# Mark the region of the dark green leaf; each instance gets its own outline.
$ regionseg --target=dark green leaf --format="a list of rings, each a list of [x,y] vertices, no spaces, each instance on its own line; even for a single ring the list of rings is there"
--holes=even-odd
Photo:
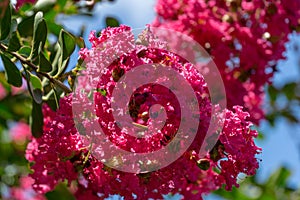
[[[42,12],[38,12],[35,16],[34,21],[33,36],[33,40],[31,56],[33,59],[37,57],[41,49],[43,49],[45,42],[47,38],[47,28],[45,20],[43,18],[43,14]]]
[[[73,52],[75,49],[75,38],[69,33],[64,30],[61,30],[59,38],[59,43],[61,47],[63,52],[62,57],[63,60],[67,59]]]
[[[32,36],[33,34],[34,19],[34,15],[31,16],[26,18],[22,20],[18,26],[18,31],[21,37],[25,37]]]
[[[42,108],[42,104],[39,104],[34,101],[32,101],[32,111],[30,119],[30,122],[32,134],[35,137],[40,137],[42,135],[43,131],[43,117]]]
[[[268,92],[271,102],[271,103],[276,101],[278,93],[278,91],[274,86],[270,85],[268,88]]]
[[[205,159],[201,159],[197,162],[197,166],[201,169],[204,170],[208,170],[210,166],[210,164],[209,160]]]
[[[39,56],[40,56],[39,59],[40,57],[39,62],[39,67],[38,71],[45,72],[50,72],[52,71],[52,67],[51,63],[47,60],[43,53],[40,53]]]
[[[17,33],[18,32],[13,32],[11,38],[9,42],[8,49],[10,51],[18,51],[21,47],[20,41],[18,36]]]
[[[0,26],[0,40],[2,40],[6,39],[10,32],[11,24],[11,6],[9,6],[11,5],[7,6],[7,9],[6,7],[5,13],[1,21]]]
[[[60,200],[75,200],[75,198],[70,192],[65,184],[61,183],[59,184],[58,184],[54,190],[45,194],[45,196],[46,196],[48,200],[57,200],[57,198],[58,196]]]
[[[282,90],[286,96],[288,100],[290,100],[294,99],[296,94],[295,91],[297,87],[297,83],[293,82],[291,83],[289,83],[284,86]]]
[[[24,56],[25,57],[29,57],[31,52],[31,48],[28,46],[24,46],[22,47],[21,47],[19,51],[18,51],[20,55]]]
[[[12,35],[13,32],[17,32],[17,29],[18,25],[17,18],[16,20],[15,18],[11,20],[11,27],[10,32]]]
[[[7,57],[3,54],[1,56],[4,66],[6,72],[6,76],[7,82],[13,85],[13,86],[20,87],[22,86],[22,78],[21,74],[19,70],[13,62]]]
[[[274,127],[275,125],[275,121],[278,116],[277,113],[272,113],[267,115],[265,116],[267,117],[265,117],[270,124],[270,125]]]
[[[53,76],[57,74],[58,72],[59,65],[59,61],[61,57],[62,51],[60,46],[57,42],[51,52],[49,61],[51,62],[49,63],[52,63],[53,68],[50,74]]]
[[[75,42],[75,38],[69,33],[64,30],[61,30],[59,37],[58,43],[60,48],[58,48],[57,55],[59,59],[58,65],[58,71],[56,75],[58,75],[62,73],[66,70],[69,60],[69,59],[75,48],[76,43]]]
[[[43,89],[41,81],[38,77],[32,74],[26,70],[25,69],[26,75],[27,85],[29,89],[29,91],[33,99],[37,104],[41,104],[42,102],[42,96],[43,94],[42,89]]]
[[[106,17],[105,22],[107,27],[118,27],[120,24],[118,20],[113,17]]]
[[[55,91],[57,90],[53,88],[45,97],[45,98],[47,102],[47,103],[52,110],[55,111],[56,111],[59,105],[59,95],[57,91]]]

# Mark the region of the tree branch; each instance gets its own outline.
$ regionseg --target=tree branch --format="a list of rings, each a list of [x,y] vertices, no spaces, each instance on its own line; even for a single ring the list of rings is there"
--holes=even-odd
[[[34,64],[22,56],[15,52],[10,52],[6,46],[0,43],[0,49],[4,50],[3,51],[8,53],[17,58],[20,62],[29,66],[38,74],[45,77],[51,82],[61,88],[64,92],[69,93],[73,92],[72,91],[72,90],[65,85],[60,81],[55,79],[51,76],[48,74],[44,72],[38,72],[38,67]]]

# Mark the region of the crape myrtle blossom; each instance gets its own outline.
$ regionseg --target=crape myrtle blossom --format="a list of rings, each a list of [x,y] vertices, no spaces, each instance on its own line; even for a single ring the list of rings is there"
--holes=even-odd
[[[34,181],[31,177],[25,176],[24,176],[20,178],[20,185],[15,187],[10,188],[9,194],[6,198],[4,195],[3,199],[6,200],[28,200],[26,199],[35,200],[46,200],[46,197],[41,194],[36,193],[32,188],[32,185]]]
[[[95,32],[91,32],[89,39],[92,44],[92,49],[81,49],[80,56],[90,63],[94,63],[98,66],[107,64],[105,58],[99,56],[99,52],[105,52],[109,56],[111,52],[117,51],[123,54],[110,63],[102,77],[91,81],[97,83],[97,88],[92,95],[94,96],[96,118],[110,141],[120,148],[130,152],[150,152],[164,147],[173,139],[179,124],[180,114],[178,102],[170,91],[158,84],[152,84],[144,85],[136,90],[130,98],[129,107],[129,114],[135,124],[151,127],[154,118],[150,116],[149,109],[154,104],[161,104],[165,109],[167,119],[163,129],[150,137],[138,138],[119,130],[112,115],[112,93],[116,84],[122,76],[139,65],[159,63],[176,71],[191,85],[195,92],[200,110],[198,131],[195,139],[191,146],[175,162],[164,168],[148,173],[127,173],[108,167],[98,160],[91,151],[91,146],[82,132],[89,134],[90,123],[87,119],[81,129],[75,127],[72,108],[76,102],[72,101],[75,96],[69,95],[61,99],[58,110],[54,112],[46,104],[43,108],[44,118],[43,135],[39,138],[34,138],[28,145],[26,153],[27,160],[33,163],[31,168],[33,172],[30,176],[35,180],[33,187],[38,193],[44,193],[54,189],[58,182],[67,180],[69,184],[77,182],[77,190],[74,195],[79,199],[103,199],[111,194],[118,194],[127,199],[163,199],[162,195],[179,193],[186,199],[202,199],[202,195],[218,189],[225,184],[228,191],[234,186],[238,187],[237,176],[241,173],[248,175],[254,175],[259,163],[255,157],[262,150],[255,145],[253,140],[257,135],[257,131],[250,128],[249,114],[240,106],[235,106],[216,118],[224,118],[224,126],[220,133],[219,139],[212,149],[207,150],[203,157],[198,156],[203,137],[209,125],[213,106],[209,100],[209,96],[204,79],[194,68],[192,64],[178,55],[162,49],[153,48],[154,44],[164,46],[163,42],[155,39],[150,32],[144,32],[143,39],[136,43],[129,27],[122,25],[117,28],[108,28],[102,31],[100,37],[95,37]],[[108,38],[113,38],[119,34],[123,34],[124,40],[103,44]],[[96,69],[86,67],[87,74],[96,73]],[[179,149],[182,141],[178,141]],[[173,146],[175,152],[177,147]],[[83,102],[82,107],[86,106]],[[82,80],[82,84],[86,83]]]
[[[11,127],[9,131],[11,139],[16,143],[19,144],[26,144],[24,143],[28,140],[32,138],[30,128],[28,124],[23,122],[17,122]]]
[[[268,1],[260,0],[247,1],[233,0],[213,0],[209,1],[201,0],[158,0],[156,7],[157,17],[153,24],[155,26],[166,28],[182,32],[190,36],[209,51],[220,71],[226,88],[228,107],[230,109],[235,105],[242,105],[251,114],[250,119],[257,124],[265,116],[261,107],[264,97],[263,86],[267,83],[271,83],[273,74],[276,70],[276,61],[283,59],[284,45],[287,42],[289,33],[300,30],[300,1],[290,0],[272,0]]]
[[[1,83],[0,84],[0,100],[4,99],[6,97],[7,93],[6,89],[3,87]]]

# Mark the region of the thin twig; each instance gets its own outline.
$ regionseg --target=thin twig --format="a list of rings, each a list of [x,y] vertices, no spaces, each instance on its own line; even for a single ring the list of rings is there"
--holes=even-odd
[[[66,86],[60,81],[55,79],[48,74],[44,72],[38,72],[38,67],[34,64],[22,56],[15,52],[10,52],[6,46],[0,43],[0,49],[1,49],[6,52],[14,56],[24,64],[28,65],[30,67],[38,74],[47,78],[49,81],[58,86],[65,92],[67,93],[71,93],[72,91],[71,89]]]

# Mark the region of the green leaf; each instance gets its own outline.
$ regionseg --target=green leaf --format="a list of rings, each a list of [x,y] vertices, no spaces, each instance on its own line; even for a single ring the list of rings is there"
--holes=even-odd
[[[269,122],[272,127],[276,126],[275,125],[275,121],[278,116],[278,115],[277,111],[276,113],[271,113],[266,115],[266,118],[268,122]]]
[[[289,100],[293,100],[295,98],[296,94],[295,92],[297,87],[297,83],[293,82],[291,83],[289,83],[285,85],[284,86],[282,89],[282,90],[287,98]]]
[[[4,16],[1,21],[0,26],[0,40],[2,40],[6,39],[10,32],[11,24],[11,7],[10,5],[6,8]]]
[[[270,85],[268,88],[268,92],[271,102],[271,103],[276,101],[278,93],[278,91],[274,86]]]
[[[13,62],[7,57],[3,54],[1,56],[4,66],[5,69],[7,82],[13,85],[13,86],[20,87],[22,86],[22,78],[21,74],[19,70]]]
[[[38,12],[35,16],[34,20],[33,37],[33,41],[31,54],[31,58],[35,58],[38,56],[40,49],[43,49],[45,42],[47,38],[47,28],[45,20],[43,18],[43,14],[42,12]]]
[[[57,2],[61,9],[62,9],[66,6],[67,0],[61,0]]]
[[[51,63],[47,60],[43,53],[40,53],[39,56],[40,60],[39,58],[39,67],[38,71],[43,72],[50,72],[52,71],[52,67]]]
[[[291,174],[291,172],[287,169],[283,167],[280,168],[276,170],[269,178],[266,183],[266,187],[267,186],[274,188],[284,187],[286,185],[287,181]]]
[[[205,159],[199,159],[201,160],[197,161],[197,166],[201,169],[205,171],[209,169],[210,165],[210,164],[209,160]]]
[[[25,37],[32,36],[33,34],[34,18],[36,17],[33,15],[31,16],[30,16],[22,20],[18,26],[18,28],[17,28],[19,33],[21,37]]]
[[[31,73],[26,71],[27,77],[28,87],[31,95],[36,103],[41,104],[42,102],[42,101],[43,91],[42,93],[43,87],[41,81],[36,75],[31,74]]]
[[[257,129],[258,133],[257,139],[260,140],[264,140],[265,138],[264,133],[262,131],[258,130]]]
[[[69,33],[64,30],[61,30],[59,38],[59,43],[61,47],[63,52],[62,57],[63,60],[67,59],[73,52],[75,49],[75,38]]]
[[[113,17],[106,17],[105,22],[107,27],[118,27],[120,24],[118,20]]]
[[[45,196],[46,196],[48,200],[57,200],[57,198],[58,196],[60,200],[75,200],[75,198],[72,194],[68,189],[66,185],[67,184],[61,183],[57,185],[55,189],[45,194]]]
[[[59,93],[54,87],[54,85],[52,90],[50,90],[50,91],[46,96],[45,94],[44,101],[45,99],[47,103],[50,108],[54,111],[56,111],[59,106]]]
[[[291,175],[291,173],[287,168],[283,167],[280,170],[280,172],[278,176],[276,181],[276,185],[280,187],[285,187],[287,184],[288,179]]]
[[[25,57],[29,57],[31,52],[31,48],[28,46],[24,46],[22,47],[21,47],[19,51],[18,51],[20,55],[24,56]]]
[[[69,33],[64,30],[61,30],[59,37],[58,42],[60,48],[58,48],[57,56],[59,56],[58,71],[56,75],[58,75],[65,71],[69,61],[69,59],[71,55],[75,49],[76,42],[74,37]]]
[[[38,89],[42,90],[43,89],[41,81],[37,76],[30,73],[30,82],[34,89]]]
[[[47,23],[49,31],[50,32],[57,36],[58,37],[60,33],[63,28],[61,25],[54,23],[56,22],[51,22],[47,21]]]
[[[16,20],[15,18],[11,20],[11,27],[10,32],[12,35],[12,33],[17,31],[18,24],[17,19]]]
[[[32,110],[30,120],[31,130],[32,134],[34,137],[38,137],[42,136],[43,130],[43,117],[42,108],[42,104],[39,104],[34,101],[32,101]]]
[[[13,32],[11,38],[9,42],[8,49],[10,51],[18,51],[21,47],[20,41],[18,36],[17,33],[18,32]]]
[[[59,63],[61,57],[62,51],[60,46],[57,42],[51,52],[49,60],[51,64],[52,63],[53,68],[50,74],[53,76],[57,74],[58,73]]]

